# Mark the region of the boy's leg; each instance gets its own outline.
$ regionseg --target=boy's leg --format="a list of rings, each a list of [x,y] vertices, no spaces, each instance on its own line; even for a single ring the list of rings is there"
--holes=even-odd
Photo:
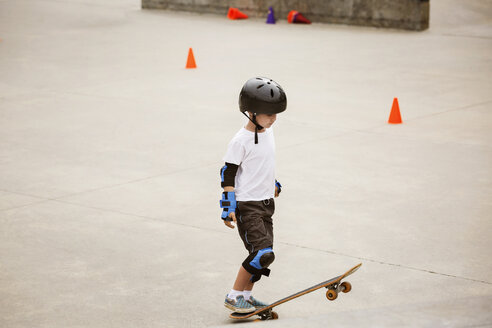
[[[243,291],[243,295],[246,301],[249,301],[251,297],[252,293],[252,290],[254,286],[254,283],[250,281],[249,281],[244,290]]]
[[[243,266],[241,266],[237,275],[237,277],[233,287],[234,290],[242,291],[245,290],[251,290],[252,288],[254,284],[250,280],[252,275],[245,270]],[[250,288],[251,288],[251,289],[247,289]]]
[[[248,291],[251,292],[254,286],[254,283],[250,281],[248,281],[248,283],[244,289],[244,291]]]
[[[255,283],[251,282],[251,280],[249,280],[245,287],[243,291],[243,296],[245,300],[255,308],[258,309],[267,306],[268,304],[261,301],[257,299],[252,296],[252,290],[254,286]]]
[[[254,311],[255,307],[251,303],[247,302],[244,296],[244,289],[250,286],[251,275],[241,266],[232,290],[227,294],[225,302],[225,306],[231,310],[235,312],[244,313],[249,313]]]
[[[238,206],[236,210],[236,215],[238,218],[237,225],[239,233],[244,244],[250,255],[241,266],[238,272],[233,288],[227,296],[226,303],[233,299],[240,297],[245,300],[255,308],[266,306],[266,304],[255,299],[251,296],[251,292],[254,286],[252,280],[257,281],[263,275],[268,275],[269,272],[268,267],[274,259],[272,247],[273,243],[273,228],[271,216],[274,214],[274,201],[272,199],[267,202],[263,201],[257,202],[238,202]],[[256,272],[254,277],[249,271]],[[266,258],[271,258],[268,262]],[[252,227],[256,228],[249,231]],[[245,262],[248,269],[245,268]],[[227,304],[226,307],[231,308]]]
[[[267,304],[256,299],[252,297],[252,290],[255,284],[251,280],[251,275],[245,270],[243,266],[241,266],[233,288],[236,292],[242,291],[242,294],[245,300],[252,306],[257,309],[267,306]]]

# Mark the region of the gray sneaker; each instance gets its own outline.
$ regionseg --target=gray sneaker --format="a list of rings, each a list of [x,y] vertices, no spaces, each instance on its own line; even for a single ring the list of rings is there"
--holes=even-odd
[[[235,312],[240,313],[250,313],[255,311],[256,309],[255,307],[246,301],[242,295],[238,296],[235,300],[233,299],[228,298],[226,294],[224,305],[224,306],[229,309]]]
[[[257,309],[264,307],[265,307],[269,304],[267,304],[256,299],[252,296],[251,296],[249,300],[247,302],[251,304],[251,305]]]

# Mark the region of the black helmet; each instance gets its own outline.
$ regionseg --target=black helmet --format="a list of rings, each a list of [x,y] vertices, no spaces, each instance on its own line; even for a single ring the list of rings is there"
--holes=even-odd
[[[263,77],[256,77],[248,80],[244,85],[240,93],[239,100],[239,105],[240,111],[244,113],[246,111],[257,114],[276,114],[282,112],[286,109],[287,103],[286,95],[281,86],[271,79]]]

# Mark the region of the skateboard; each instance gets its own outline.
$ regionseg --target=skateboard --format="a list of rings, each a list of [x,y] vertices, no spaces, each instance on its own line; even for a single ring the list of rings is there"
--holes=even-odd
[[[328,300],[333,301],[337,298],[340,292],[347,293],[352,289],[351,285],[348,281],[340,282],[345,278],[358,270],[362,264],[362,262],[341,275],[335,277],[306,289],[293,294],[277,301],[267,306],[250,313],[240,313],[234,312],[230,314],[230,318],[235,319],[246,319],[256,315],[260,317],[259,320],[267,320],[278,319],[278,314],[272,310],[274,307],[309,293],[324,287],[327,289],[326,296]]]

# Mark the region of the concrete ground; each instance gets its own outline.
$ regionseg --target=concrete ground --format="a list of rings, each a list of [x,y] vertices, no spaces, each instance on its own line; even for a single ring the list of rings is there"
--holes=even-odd
[[[181,327],[226,326],[233,323],[222,303],[246,254],[235,230],[226,229],[219,217],[219,170],[228,140],[245,122],[238,110],[237,99],[243,82],[256,75],[270,76],[287,91],[288,109],[276,121],[277,175],[284,187],[275,214],[276,256],[271,277],[261,280],[254,292],[257,298],[270,302],[337,275],[361,261],[364,266],[350,278],[354,291],[329,303],[321,290],[277,307],[281,319],[261,324],[282,327],[400,327],[492,327],[492,92],[492,1],[431,0],[431,28],[424,33],[317,24],[306,26],[289,25],[283,20],[272,26],[262,20],[230,21],[224,17],[160,11],[141,11],[138,0],[0,0],[0,327]],[[386,123],[394,96],[399,99],[404,125],[390,125]],[[184,70],[188,48],[193,46],[198,70]]]

